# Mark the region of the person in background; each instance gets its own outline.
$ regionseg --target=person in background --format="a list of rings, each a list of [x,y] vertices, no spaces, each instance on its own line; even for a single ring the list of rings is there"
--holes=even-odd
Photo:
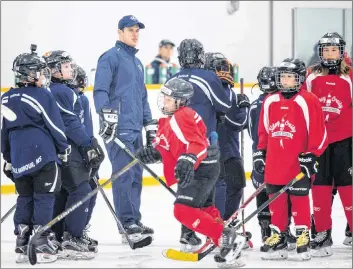
[[[167,80],[173,75],[172,72],[172,68],[173,64],[170,61],[175,45],[172,41],[165,39],[159,43],[159,50],[158,54],[155,58],[151,63],[151,65],[154,71],[152,78],[152,83],[155,84],[160,84],[160,74],[159,69],[161,65],[165,65],[167,68],[167,74],[166,78]]]

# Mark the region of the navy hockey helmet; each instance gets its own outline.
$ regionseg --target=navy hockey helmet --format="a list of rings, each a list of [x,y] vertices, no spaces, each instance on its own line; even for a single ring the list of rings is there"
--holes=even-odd
[[[174,114],[174,112],[180,108],[180,107],[188,105],[194,93],[194,91],[193,87],[191,83],[185,80],[178,78],[173,78],[166,82],[166,83],[161,89],[157,102],[157,104],[159,108],[164,115],[170,115]],[[174,110],[170,110],[165,108],[165,99],[164,101],[165,96],[167,96],[172,97],[175,101],[175,108]]]
[[[275,74],[276,80],[276,85],[278,89],[282,92],[298,92],[301,86],[304,82],[306,77],[306,67],[303,61],[299,59],[287,58],[278,66]]]
[[[276,84],[276,77],[275,77],[277,68],[273,67],[269,67],[265,66],[266,67],[262,67],[259,72],[257,78],[259,87],[262,92],[267,93],[273,93],[277,91],[278,91]]]
[[[19,55],[14,59],[12,71],[14,72],[15,80],[15,85],[19,87],[35,86],[38,87],[46,88],[49,86],[51,78],[51,74],[49,69],[46,63],[43,58],[37,55],[36,50],[37,46],[32,44],[31,47],[31,53],[24,53]]]
[[[77,88],[79,88],[82,92],[86,86],[87,88],[88,82],[88,78],[86,74],[86,73],[83,68],[77,65],[77,70],[76,83],[75,83]]]
[[[340,65],[344,57],[345,47],[346,43],[344,39],[336,32],[331,32],[333,33],[327,33],[319,40],[318,47],[318,51],[317,52],[321,62],[321,65],[328,68],[335,68]],[[338,59],[326,59],[323,57],[323,53],[326,47],[330,47],[328,46],[334,46],[338,48],[339,49],[340,55]]]
[[[215,71],[216,67],[214,63],[215,63],[215,60],[221,59],[225,59],[225,57],[222,53],[216,52],[206,52],[205,54],[205,58],[204,69],[208,70]]]
[[[53,82],[57,82],[64,83],[70,85],[74,85],[77,73],[77,66],[68,52],[61,50],[57,50],[53,51],[49,51],[44,54],[43,57],[46,62],[52,73],[52,80]],[[64,76],[62,68],[62,65],[66,64],[69,63],[71,68],[69,71],[70,74],[66,77]]]
[[[203,45],[197,40],[195,39],[185,39],[179,44],[181,45],[177,48],[178,52],[178,57],[179,63],[182,68],[200,68],[204,65],[205,61],[205,57]]]

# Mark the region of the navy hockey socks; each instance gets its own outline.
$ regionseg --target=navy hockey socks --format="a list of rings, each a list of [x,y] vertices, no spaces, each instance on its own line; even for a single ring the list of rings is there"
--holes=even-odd
[[[41,225],[43,226],[50,222],[53,218],[53,211],[55,199],[55,194],[53,193],[46,193],[42,194],[34,193],[33,200],[34,200],[33,225]]]
[[[33,212],[33,199],[32,195],[28,196],[18,196],[17,200],[16,209],[14,215],[15,235],[19,234],[18,233],[18,225],[21,224],[31,225],[32,218]]]

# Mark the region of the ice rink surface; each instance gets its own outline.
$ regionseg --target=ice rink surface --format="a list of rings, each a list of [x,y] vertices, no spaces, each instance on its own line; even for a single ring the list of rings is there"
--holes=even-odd
[[[212,253],[199,262],[187,262],[168,260],[162,256],[162,251],[168,248],[179,248],[180,225],[173,217],[173,196],[161,186],[147,187],[143,189],[141,210],[144,224],[155,229],[155,238],[151,245],[142,249],[132,250],[127,246],[121,244],[121,238],[114,220],[99,192],[97,203],[93,213],[91,230],[89,234],[92,238],[99,240],[99,251],[93,260],[83,261],[58,260],[50,264],[37,264],[35,267],[50,268],[163,268],[216,268]],[[313,258],[309,261],[304,262],[297,259],[296,252],[289,254],[288,260],[282,261],[262,261],[259,249],[261,245],[260,234],[257,218],[252,219],[245,228],[252,233],[254,248],[242,251],[242,259],[248,268],[295,268],[299,267],[316,268],[352,268],[352,248],[343,245],[346,222],[339,196],[336,195],[333,207],[333,256],[324,258]],[[12,214],[1,226],[1,268],[8,268],[12,267],[25,268],[33,267],[29,264],[16,264],[14,251],[15,243],[15,237],[13,233]],[[1,213],[3,216],[16,200],[16,195],[2,195],[1,200]],[[255,200],[246,208],[245,215],[250,214],[256,207]],[[246,198],[254,191],[252,184],[248,180],[246,191]],[[112,200],[111,189],[104,189],[111,202]]]

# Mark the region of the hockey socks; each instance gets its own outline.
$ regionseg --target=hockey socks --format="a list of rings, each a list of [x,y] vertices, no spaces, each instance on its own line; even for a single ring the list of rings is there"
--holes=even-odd
[[[14,214],[15,234],[15,235],[19,234],[18,230],[18,226],[19,224],[23,224],[30,225],[31,223],[33,212],[33,199],[32,195],[28,196],[18,196],[17,198],[16,209]]]
[[[305,226],[309,229],[311,228],[311,219],[310,206],[310,202],[309,195],[301,196],[290,195],[291,207],[292,215],[296,226],[300,226],[304,225]]]
[[[328,186],[314,185],[312,188],[313,210],[315,223],[316,231],[319,232],[325,231],[331,229],[332,225],[331,213],[332,207],[332,186]]]
[[[338,192],[340,196],[342,204],[343,205],[345,214],[350,228],[351,233],[352,231],[352,185],[347,185],[349,186],[343,186],[337,187]]]
[[[194,208],[181,204],[174,204],[174,215],[176,219],[190,229],[194,231],[202,234],[209,237],[213,240],[214,244],[218,246],[219,242],[218,242],[221,235],[224,227],[223,223],[219,223],[216,219],[207,212],[202,210],[198,208]]]

